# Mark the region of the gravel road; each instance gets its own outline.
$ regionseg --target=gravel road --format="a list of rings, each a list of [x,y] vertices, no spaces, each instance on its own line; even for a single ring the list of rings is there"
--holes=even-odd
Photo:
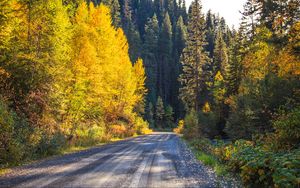
[[[216,187],[216,180],[214,172],[197,161],[191,152],[187,147],[175,134],[169,133],[152,133],[154,134],[132,138],[79,152],[40,161],[36,163],[16,168],[9,173],[0,177],[0,187],[102,187],[160,187],[164,188],[169,187]]]

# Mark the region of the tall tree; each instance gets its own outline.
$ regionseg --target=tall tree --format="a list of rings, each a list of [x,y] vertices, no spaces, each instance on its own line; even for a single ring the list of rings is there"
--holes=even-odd
[[[148,20],[147,24],[145,26],[145,34],[144,38],[145,40],[143,46],[143,51],[142,56],[144,60],[146,71],[147,78],[146,82],[147,88],[149,89],[148,96],[148,100],[153,104],[157,103],[156,102],[157,96],[157,90],[156,83],[157,85],[158,65],[158,52],[157,48],[158,44],[159,30],[158,19],[157,21],[156,13],[152,18]]]
[[[244,10],[241,12],[242,16],[242,23],[241,23],[246,29],[246,33],[245,33],[249,40],[250,40],[255,36],[255,32],[256,28],[259,23],[260,17],[259,19],[261,8],[261,3],[256,0],[247,0],[245,4],[244,5]]]
[[[162,124],[164,119],[165,112],[164,108],[164,104],[162,98],[160,97],[158,97],[156,105],[155,114],[156,126],[159,126],[157,127],[162,128]]]
[[[158,90],[159,94],[165,102],[169,101],[170,93],[170,67],[173,63],[172,54],[172,27],[169,15],[170,14],[166,13],[161,27],[159,39],[159,64],[158,69],[159,73],[158,86]]]
[[[172,83],[171,88],[171,94],[172,92],[171,99],[171,103],[170,103],[174,108],[175,114],[177,117],[183,114],[182,103],[181,104],[178,98],[180,83],[179,84],[178,78],[181,73],[182,69],[182,66],[180,62],[180,57],[185,47],[185,45],[187,37],[187,28],[184,23],[182,16],[180,16],[177,22],[176,27],[175,33],[174,50],[174,64],[172,67],[172,73],[174,74],[171,74],[172,78],[171,83]]]
[[[199,0],[195,0],[192,4],[190,8],[190,12],[188,26],[188,34],[186,47],[183,52],[182,57],[183,72],[180,76],[179,79],[182,85],[180,89],[180,98],[185,104],[188,109],[194,108],[198,113],[205,101],[202,97],[206,87],[207,76],[205,71],[210,61],[207,52],[205,52],[204,48],[206,44],[205,37],[205,21],[204,16],[201,11],[202,11],[202,7],[200,4]]]

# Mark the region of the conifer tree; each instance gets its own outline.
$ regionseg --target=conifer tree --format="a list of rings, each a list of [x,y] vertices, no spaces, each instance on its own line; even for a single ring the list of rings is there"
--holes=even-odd
[[[161,97],[158,97],[156,105],[155,114],[156,126],[160,127],[161,129],[162,125],[164,118],[165,113],[163,100],[162,99]]]
[[[118,0],[103,0],[103,3],[110,8],[111,12],[112,20],[112,24],[116,27],[120,27],[121,25],[121,20],[120,5]]]
[[[172,45],[173,47],[172,40],[172,27],[169,15],[170,14],[166,13],[163,21],[160,33],[159,40],[159,64],[158,68],[159,74],[158,85],[159,95],[164,99],[162,100],[167,101],[169,99],[170,93],[170,67],[173,63],[172,54]]]
[[[226,44],[223,39],[223,35],[220,30],[217,33],[215,44],[213,60],[213,75],[216,75],[219,70],[223,77],[226,73],[226,68],[228,65],[228,53]]]
[[[153,104],[155,104],[157,97],[157,89],[156,85],[157,85],[158,64],[157,57],[158,59],[158,48],[157,50],[158,45],[159,29],[158,21],[155,13],[152,18],[148,20],[147,24],[145,26],[145,34],[144,38],[145,40],[143,46],[143,51],[142,56],[144,60],[146,71],[147,78],[146,81],[147,88],[149,89],[148,96],[148,101],[149,101]]]
[[[240,45],[242,45],[239,40],[239,34],[234,32],[233,37],[230,43],[229,53],[228,62],[228,66],[226,70],[225,80],[226,82],[226,97],[237,94],[240,82],[241,76],[242,67],[241,64],[241,55],[239,51]]]
[[[205,90],[207,87],[206,82],[208,78],[206,71],[210,60],[207,53],[204,49],[206,44],[205,37],[205,22],[204,17],[201,11],[202,9],[199,0],[195,0],[191,5],[188,26],[188,35],[187,40],[186,47],[183,52],[182,57],[183,72],[179,78],[182,86],[180,89],[180,98],[185,104],[188,109],[194,108],[198,113],[202,106],[205,102],[205,98],[202,98]]]
[[[244,5],[244,10],[241,12],[243,17],[242,18],[242,23],[241,23],[246,29],[246,33],[245,33],[249,40],[250,40],[254,37],[255,33],[255,28],[257,27],[259,20],[261,3],[256,0],[247,0],[245,4]]]
[[[174,119],[173,114],[174,116],[173,108],[169,105],[167,105],[167,107],[165,109],[164,119],[167,126],[170,127],[172,126]]]

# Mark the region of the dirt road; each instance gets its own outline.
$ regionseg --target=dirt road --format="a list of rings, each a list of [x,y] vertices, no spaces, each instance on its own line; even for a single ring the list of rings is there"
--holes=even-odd
[[[16,168],[10,173],[0,177],[0,187],[81,187],[115,187],[119,188],[124,187],[216,187],[215,176],[213,172],[198,162],[186,146],[175,134],[169,133],[154,133],[154,134],[133,138],[79,152],[41,161],[37,163]]]

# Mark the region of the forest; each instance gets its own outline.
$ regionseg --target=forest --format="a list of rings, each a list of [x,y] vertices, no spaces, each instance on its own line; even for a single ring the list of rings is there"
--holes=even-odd
[[[149,133],[153,130],[174,130],[179,133],[195,148],[226,166],[226,170],[239,174],[244,184],[250,187],[296,187],[300,185],[300,143],[300,2],[296,0],[247,0],[241,13],[242,21],[238,29],[228,26],[225,19],[212,11],[203,12],[201,0],[194,0],[188,8],[184,0],[0,0],[0,168],[19,164],[23,161],[35,159],[58,153],[62,150],[74,146],[90,146],[116,138],[122,138]]]

